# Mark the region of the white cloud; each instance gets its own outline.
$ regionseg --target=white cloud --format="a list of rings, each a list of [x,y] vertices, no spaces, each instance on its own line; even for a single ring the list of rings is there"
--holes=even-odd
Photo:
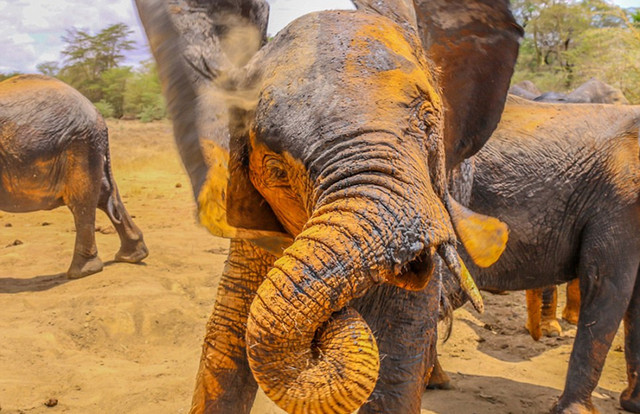
[[[0,72],[17,71],[33,72],[37,63],[49,60],[60,60],[60,52],[65,45],[60,38],[71,27],[85,29],[95,33],[112,24],[123,22],[134,30],[133,39],[137,42],[138,49],[128,54],[127,64],[134,64],[151,56],[146,45],[146,39],[139,25],[132,0],[115,0],[90,2],[86,0],[0,0]],[[268,30],[269,34],[275,34],[293,19],[312,11],[327,9],[353,9],[351,0],[268,0],[271,7],[271,15]],[[640,0],[614,0],[615,3],[625,7],[635,6],[640,7]]]
[[[61,38],[69,28],[74,27],[96,33],[112,24],[123,22],[135,31],[132,38],[136,42],[138,50],[131,52],[132,61],[127,61],[126,64],[136,64],[139,60],[149,58],[149,53],[146,47],[146,40],[139,26],[133,5],[133,0],[113,0],[106,2],[89,2],[85,0],[12,0],[8,2],[0,0],[0,56],[2,56],[0,71],[5,72],[19,71],[24,72],[35,72],[37,63],[52,60],[61,60],[60,53],[65,45]]]
[[[306,1],[302,2],[298,0],[268,0],[270,7],[270,18],[268,28],[268,33],[274,35],[291,21],[303,15],[313,11],[337,9],[355,9],[350,0],[340,0]]]

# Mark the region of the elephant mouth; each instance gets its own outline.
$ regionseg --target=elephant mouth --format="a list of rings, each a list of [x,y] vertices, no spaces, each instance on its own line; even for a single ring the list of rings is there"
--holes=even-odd
[[[425,288],[434,273],[435,265],[434,255],[436,250],[435,247],[430,246],[418,254],[414,259],[403,266],[398,274],[394,278],[391,283],[405,289],[415,291],[421,290]]]
[[[474,281],[464,263],[460,258],[453,244],[446,242],[436,246],[430,246],[421,251],[414,259],[403,266],[396,276],[387,281],[390,283],[405,289],[416,291],[424,289],[433,275],[435,268],[435,257],[436,251],[449,270],[458,280],[462,288],[471,301],[474,307],[478,312],[482,313],[484,308],[482,298]]]

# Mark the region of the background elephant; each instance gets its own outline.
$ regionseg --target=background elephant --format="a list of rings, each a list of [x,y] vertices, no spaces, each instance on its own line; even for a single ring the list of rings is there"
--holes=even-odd
[[[350,413],[366,402],[359,413],[380,412],[419,413],[422,378],[433,364],[428,351],[434,346],[440,279],[431,277],[437,252],[460,278],[465,272],[456,252],[454,227],[480,264],[493,262],[504,246],[504,236],[485,249],[484,233],[468,230],[470,220],[502,230],[501,222],[463,210],[446,194],[446,166],[471,155],[487,140],[500,117],[522,32],[509,11],[507,1],[420,1],[356,2],[360,11],[331,11],[310,14],[293,22],[266,44],[267,3],[261,1],[169,1],[138,0],[137,6],[157,63],[174,125],[174,133],[198,203],[200,221],[216,235],[231,238],[231,251],[207,329],[191,412],[248,413],[258,385],[281,407],[291,413],[316,412]],[[428,55],[441,68],[436,80]]]
[[[0,83],[0,209],[12,212],[25,212],[55,208],[66,204],[73,214],[77,233],[73,258],[67,273],[68,278],[78,278],[101,271],[104,266],[98,255],[95,239],[95,215],[96,207],[104,211],[112,222],[121,240],[121,247],[115,257],[116,261],[135,263],[144,259],[148,254],[142,233],[133,222],[121,201],[111,169],[106,124],[94,106],[76,90],[56,79],[38,75],[24,75],[11,78]]]
[[[538,340],[542,335],[549,336],[556,336],[561,335],[562,329],[557,319],[556,313],[557,303],[557,286],[551,286],[546,288],[527,290],[527,320],[526,327],[534,340]],[[620,90],[596,79],[592,78],[568,94],[556,94],[552,92],[543,95],[533,100],[547,102],[582,103],[604,103],[624,105],[629,103]],[[562,313],[563,319],[572,324],[577,324],[580,304],[579,284],[577,279],[567,283],[566,293],[567,301]]]
[[[526,99],[533,100],[537,97],[541,95],[542,93],[536,86],[532,81],[526,80],[512,85],[509,89],[509,93]]]
[[[640,284],[637,278],[640,260],[640,203],[640,172],[639,147],[640,107],[601,105],[582,105],[538,104],[510,96],[500,124],[486,145],[474,158],[473,180],[466,178],[470,208],[484,214],[494,215],[509,225],[510,233],[505,252],[493,266],[483,269],[472,265],[470,269],[479,287],[500,290],[532,289],[562,283],[577,277],[580,281],[581,306],[576,338],[570,359],[565,388],[553,412],[596,412],[591,401],[591,394],[598,381],[611,342],[623,317],[625,325],[625,352],[628,369],[628,387],[621,396],[622,407],[633,412],[640,412],[640,387],[638,380],[640,357]],[[449,277],[444,277],[452,307],[459,307],[461,296]]]
[[[628,101],[620,89],[611,86],[595,78],[591,78],[569,93],[549,92],[541,93],[532,81],[523,81],[511,86],[509,93],[523,98],[540,102],[563,103],[599,103],[628,105]]]

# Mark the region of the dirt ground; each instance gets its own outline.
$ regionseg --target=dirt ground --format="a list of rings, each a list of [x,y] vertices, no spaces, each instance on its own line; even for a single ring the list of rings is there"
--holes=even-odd
[[[172,142],[169,122],[146,124],[130,121],[113,121],[109,122],[114,173],[127,209],[143,232],[151,254],[140,266],[111,262],[120,243],[105,214],[97,213],[97,243],[101,257],[106,264],[104,271],[80,280],[68,281],[63,274],[70,262],[75,234],[72,217],[66,208],[26,214],[0,213],[0,406],[3,413],[187,413],[199,357],[201,340],[228,248],[228,241],[213,237],[195,223],[190,187]],[[455,390],[427,392],[423,397],[423,413],[546,413],[562,389],[575,329],[564,323],[565,335],[535,343],[524,330],[524,294],[520,292],[502,296],[484,294],[487,311],[481,317],[468,308],[457,311],[452,338],[440,347],[442,365],[452,378]],[[622,334],[618,333],[593,400],[602,413],[622,412],[617,401],[619,392],[626,386]],[[260,394],[252,412],[256,414],[282,413]]]

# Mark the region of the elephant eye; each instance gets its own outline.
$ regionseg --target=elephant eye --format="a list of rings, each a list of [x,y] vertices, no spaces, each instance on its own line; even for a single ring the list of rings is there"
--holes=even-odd
[[[277,186],[288,185],[288,175],[285,164],[279,159],[272,157],[267,157],[265,160],[265,170],[267,177],[265,177],[267,181],[270,186]]]

